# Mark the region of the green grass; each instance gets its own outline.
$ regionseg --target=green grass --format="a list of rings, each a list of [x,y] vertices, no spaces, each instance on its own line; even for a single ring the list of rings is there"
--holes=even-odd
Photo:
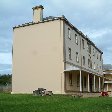
[[[74,98],[70,96],[55,95],[51,96],[46,96],[42,97],[29,95],[14,95],[2,93],[0,95],[0,112],[112,112],[112,98],[107,97],[93,98]]]

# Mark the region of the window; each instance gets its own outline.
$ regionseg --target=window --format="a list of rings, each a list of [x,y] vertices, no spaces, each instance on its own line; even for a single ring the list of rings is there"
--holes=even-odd
[[[84,76],[84,88],[86,88],[86,76]]]
[[[99,68],[98,63],[97,65],[97,71],[100,71],[98,70]]]
[[[84,40],[82,38],[82,47],[84,50]]]
[[[97,60],[98,58],[98,53],[97,55]]]
[[[92,70],[92,61],[90,59],[90,67]]]
[[[100,54],[100,62],[102,59],[102,54]]]
[[[71,35],[70,28],[68,28],[68,37],[71,41]]]
[[[100,68],[101,70],[101,65]]]
[[[83,65],[85,65],[85,56],[83,56]]]
[[[80,76],[81,75],[77,74],[77,87],[81,86],[80,85]]]
[[[78,38],[76,33],[75,36],[75,42],[78,46]]]
[[[88,59],[88,66],[90,69],[90,59]]]
[[[71,59],[71,48],[68,48],[69,56],[70,61]]]
[[[78,52],[76,52],[76,62],[79,62]]]
[[[95,49],[93,47],[93,56],[95,56]]]
[[[96,68],[96,66],[94,61],[94,71]]]
[[[90,54],[91,52],[91,47],[90,43],[87,43],[87,50]]]
[[[72,85],[73,84],[72,73],[69,73],[69,84]]]

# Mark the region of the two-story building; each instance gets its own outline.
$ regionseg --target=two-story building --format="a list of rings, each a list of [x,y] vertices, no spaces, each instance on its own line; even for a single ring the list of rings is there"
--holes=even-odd
[[[56,94],[76,93],[80,93],[84,92],[88,93],[96,92],[100,92],[103,87],[103,79],[102,77],[103,73],[102,66],[103,62],[102,57],[103,52],[99,49],[96,46],[91,40],[74,26],[63,16],[61,17],[54,17],[50,16],[50,17],[43,18],[43,6],[40,5],[33,8],[33,22],[31,22],[16,26],[13,29],[13,64],[12,87],[12,92],[15,93],[32,93],[34,89],[35,90],[39,88],[45,88],[52,91]]]
[[[104,91],[106,91],[110,93],[112,93],[112,70],[111,69],[109,70],[104,70],[103,74],[104,72]]]

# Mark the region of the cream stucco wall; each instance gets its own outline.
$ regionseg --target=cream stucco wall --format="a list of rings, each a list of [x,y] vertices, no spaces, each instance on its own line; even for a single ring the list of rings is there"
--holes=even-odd
[[[48,90],[54,91],[52,92],[55,93],[60,93],[64,92],[64,77],[63,70],[64,72],[63,53],[63,21],[59,20],[54,20],[56,21],[53,21],[42,23],[32,25],[18,28],[14,29],[13,42],[13,67],[12,86],[12,92],[15,93],[31,93],[35,90],[39,88],[45,88]]]

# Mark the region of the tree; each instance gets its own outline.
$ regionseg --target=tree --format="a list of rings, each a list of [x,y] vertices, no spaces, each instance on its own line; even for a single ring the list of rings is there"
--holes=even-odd
[[[1,76],[0,77],[0,85],[6,85],[11,84],[12,80],[11,82],[12,79],[12,75],[8,75],[10,74],[6,75],[6,74]]]

